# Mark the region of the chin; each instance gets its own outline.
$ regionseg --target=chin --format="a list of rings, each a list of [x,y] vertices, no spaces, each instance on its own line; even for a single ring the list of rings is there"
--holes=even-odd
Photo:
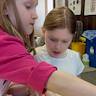
[[[33,31],[33,28],[25,28],[25,31],[27,35],[31,35]]]
[[[28,35],[31,35],[32,33],[33,32],[28,32]]]
[[[32,34],[32,30],[30,31],[26,31],[27,36],[28,35],[31,35]]]
[[[59,58],[61,56],[53,54],[51,56],[55,58]]]

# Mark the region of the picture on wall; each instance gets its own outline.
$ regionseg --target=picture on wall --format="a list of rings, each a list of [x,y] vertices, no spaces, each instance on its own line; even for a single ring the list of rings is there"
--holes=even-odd
[[[68,7],[73,11],[75,15],[81,15],[81,0],[68,0]]]
[[[85,6],[84,11],[84,15],[96,15],[96,0],[85,0]]]
[[[65,0],[53,0],[54,8],[57,7],[65,6]]]

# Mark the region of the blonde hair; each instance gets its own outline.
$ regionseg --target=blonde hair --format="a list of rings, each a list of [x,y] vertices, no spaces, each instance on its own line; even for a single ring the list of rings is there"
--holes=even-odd
[[[53,30],[59,28],[68,28],[69,30],[72,34],[75,34],[76,23],[76,19],[74,14],[69,8],[65,7],[61,7],[59,8],[55,8],[51,11],[49,12],[45,19],[43,26],[45,28],[48,30]]]
[[[34,32],[32,32],[32,34],[28,37],[26,36],[22,28],[21,29],[19,25],[21,24],[20,21],[18,11],[16,10],[16,6],[14,0],[0,0],[0,25],[5,31],[14,36],[16,36],[22,39],[23,39],[24,42],[26,47],[28,50],[28,51],[32,51],[30,50],[34,49],[34,44],[33,40],[34,36]],[[5,8],[9,5],[7,4],[12,3],[13,4],[13,8],[15,12],[14,12],[16,20],[17,27],[16,29],[16,26],[13,25],[9,19],[5,14]]]

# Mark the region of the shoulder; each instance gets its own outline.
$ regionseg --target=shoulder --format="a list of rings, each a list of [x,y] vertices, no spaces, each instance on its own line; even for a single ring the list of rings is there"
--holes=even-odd
[[[84,67],[83,63],[80,56],[79,52],[77,52],[73,50],[68,49],[67,52],[68,52],[68,56],[72,61],[75,67],[73,68],[76,68],[77,72],[76,70],[76,75],[78,75],[83,71]]]
[[[17,37],[11,35],[4,31],[0,29],[0,46],[1,50],[0,53],[5,52],[4,55],[5,53],[8,54],[12,55],[15,54],[13,55],[20,53],[18,54],[22,53],[27,52],[27,51],[24,45],[23,40],[22,40]]]
[[[1,29],[0,30],[0,43],[2,40],[3,44],[5,42],[9,43],[8,42],[12,44],[16,43],[16,42],[24,45],[23,39],[22,41],[20,38],[19,38],[15,36],[9,34],[5,31]],[[3,41],[4,41],[4,42],[3,43]],[[12,43],[13,42],[15,43]]]
[[[38,47],[34,50],[36,50],[36,54],[42,54],[48,52],[46,50],[46,46],[45,45],[43,46]]]
[[[39,62],[44,61],[48,62],[50,60],[48,59],[49,57],[45,44],[44,46],[37,47],[36,50],[36,55],[33,57]]]
[[[73,51],[75,50],[67,49],[67,54],[71,56],[80,56],[79,52]]]

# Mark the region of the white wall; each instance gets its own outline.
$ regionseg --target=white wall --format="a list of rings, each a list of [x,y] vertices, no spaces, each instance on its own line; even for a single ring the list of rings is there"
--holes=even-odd
[[[55,7],[65,6],[65,0],[55,0]]]
[[[40,34],[41,28],[45,19],[46,14],[51,10],[53,9],[53,0],[38,0],[38,4],[37,9],[38,18],[35,24],[35,32],[36,34]],[[47,3],[47,7],[46,5]],[[47,11],[47,12],[46,13],[46,11]]]
[[[48,6],[47,4],[48,10],[47,9],[48,12],[47,13],[53,9],[53,0],[47,0],[47,2]]]
[[[35,29],[34,29],[37,35],[38,33],[36,32],[40,32],[40,30],[45,18],[45,0],[38,0],[38,4],[37,9],[38,19],[36,21],[35,25]]]

